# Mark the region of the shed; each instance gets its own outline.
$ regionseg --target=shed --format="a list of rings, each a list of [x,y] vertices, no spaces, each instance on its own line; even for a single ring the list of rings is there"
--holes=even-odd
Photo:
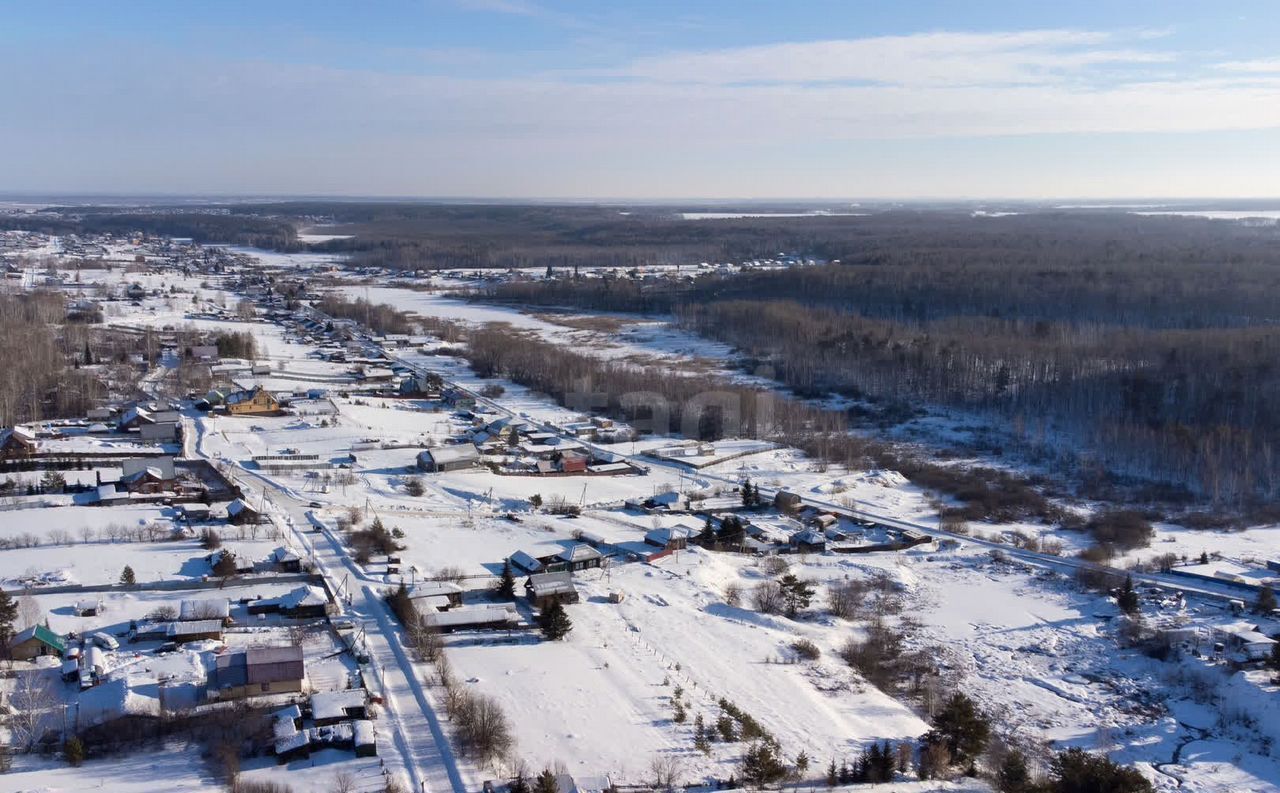
[[[512,567],[529,574],[535,574],[541,572],[544,566],[541,561],[523,550],[519,550],[514,553],[508,558]]]
[[[481,459],[479,451],[473,443],[463,443],[437,447],[421,451],[417,457],[417,465],[420,470],[435,473],[466,469],[478,465]]]
[[[318,693],[311,695],[310,704],[312,716],[316,726],[326,726],[350,719],[367,719],[368,692],[363,688]]]
[[[223,621],[219,619],[205,619],[201,620],[175,621],[169,624],[166,630],[166,638],[170,641],[180,644],[201,640],[223,640]]]
[[[226,598],[207,598],[203,599],[185,599],[180,602],[179,611],[179,620],[184,621],[207,620],[217,620],[225,624],[230,622],[230,601]]]
[[[352,722],[354,752],[357,757],[371,757],[377,755],[375,728],[373,722],[367,719],[359,719]]]
[[[780,511],[789,513],[798,510],[802,504],[802,500],[800,496],[793,492],[785,490],[779,490],[775,496],[774,502],[774,506]]]

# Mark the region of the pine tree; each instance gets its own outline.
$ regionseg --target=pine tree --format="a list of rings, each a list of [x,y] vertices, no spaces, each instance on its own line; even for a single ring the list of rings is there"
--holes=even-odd
[[[514,779],[509,786],[508,793],[530,793],[529,785],[522,772],[518,771]]]
[[[959,764],[978,757],[986,747],[990,734],[990,722],[986,715],[980,711],[972,699],[961,693],[956,693],[946,703],[935,719],[932,733],[945,744],[954,762]],[[925,742],[932,742],[927,734]]]
[[[572,630],[572,622],[562,605],[557,601],[552,601],[542,612],[539,617],[540,628],[545,638],[553,641],[560,640]]]
[[[795,618],[799,611],[809,606],[813,595],[813,586],[808,582],[797,578],[794,574],[788,573],[781,578],[778,583],[782,588],[782,594],[786,613],[789,618]]]
[[[808,770],[810,764],[810,760],[807,754],[802,750],[797,756],[795,762],[795,767],[798,773],[802,775]]]
[[[515,586],[516,586],[511,563],[509,559],[503,561],[504,562],[500,580],[497,589],[498,596],[508,600],[514,600],[516,592]]]
[[[18,604],[7,592],[0,590],[0,654],[8,655],[9,642],[14,633],[14,629],[18,614]]]
[[[835,787],[839,782],[839,774],[834,757],[827,768],[826,781],[828,787]]]
[[[745,783],[752,786],[763,786],[779,780],[785,776],[786,768],[778,757],[776,750],[770,743],[762,741],[752,744],[747,750],[743,757],[742,764],[742,778]]]
[[[710,741],[704,726],[700,721],[701,717],[699,716],[699,721],[695,723],[695,736],[694,745],[696,749],[705,755],[709,755],[711,750]]]
[[[534,788],[534,793],[558,793],[558,786],[555,774],[549,769],[544,769],[539,775],[536,780]]]
[[[70,766],[77,767],[84,763],[86,753],[84,745],[80,738],[73,736],[66,740],[63,749],[64,757]]]
[[[1273,590],[1268,587],[1263,587],[1259,592],[1254,609],[1256,613],[1265,615],[1269,614],[1277,608],[1277,599]]]
[[[752,506],[752,485],[750,480],[748,477],[744,482],[741,488],[741,500],[743,508]]]
[[[1134,588],[1131,575],[1126,577],[1125,581],[1117,597],[1117,605],[1123,613],[1130,615],[1137,614],[1140,610],[1140,603],[1138,595]]]
[[[1004,758],[997,772],[997,789],[1002,793],[1031,793],[1034,788],[1027,766],[1025,756],[1017,750],[1013,750]]]
[[[136,582],[136,576],[131,566],[127,565],[123,568],[120,578],[120,583],[127,586],[133,586]]]

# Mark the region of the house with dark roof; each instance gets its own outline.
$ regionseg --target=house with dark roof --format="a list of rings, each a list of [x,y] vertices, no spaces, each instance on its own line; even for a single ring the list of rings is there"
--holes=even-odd
[[[233,699],[251,696],[298,692],[302,691],[305,678],[305,667],[302,648],[297,646],[279,647],[252,647],[231,651],[217,657],[209,681],[208,690],[211,698],[224,699]]]
[[[562,604],[571,604],[579,602],[579,594],[573,584],[571,574],[566,571],[561,571],[531,575],[525,584],[526,596],[530,604],[535,608],[540,610],[555,602]]]

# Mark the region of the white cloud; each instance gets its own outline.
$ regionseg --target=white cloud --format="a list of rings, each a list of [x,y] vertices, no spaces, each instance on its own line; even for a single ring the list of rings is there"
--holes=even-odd
[[[1280,73],[1280,57],[1275,58],[1247,60],[1243,61],[1233,61],[1216,64],[1216,68],[1229,72],[1250,73]]]
[[[1173,60],[1169,53],[1113,46],[1118,38],[1113,34],[1094,31],[1036,30],[1019,32],[969,33],[943,32],[855,39],[775,44],[692,53],[679,53],[639,59],[618,74],[644,80],[709,84],[863,82],[893,85],[1035,84],[1063,79],[1097,66],[1163,63]]]

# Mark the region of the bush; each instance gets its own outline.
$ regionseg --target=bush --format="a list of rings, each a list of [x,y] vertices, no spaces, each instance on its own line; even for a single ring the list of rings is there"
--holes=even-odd
[[[63,749],[64,757],[69,765],[76,767],[80,766],[84,762],[86,755],[85,747],[81,739],[76,736],[72,736],[66,740]]]
[[[415,497],[420,497],[425,493],[425,488],[421,477],[410,477],[405,483],[405,488],[408,495]]]
[[[817,660],[821,654],[820,649],[811,641],[807,639],[801,639],[792,643],[790,646],[793,652],[801,659],[811,661]]]
[[[1154,529],[1143,514],[1134,510],[1111,510],[1096,514],[1086,523],[1086,528],[1098,544],[1113,545],[1123,550],[1148,547],[1154,534]]]
[[[220,536],[217,532],[206,527],[200,534],[200,543],[202,548],[210,551],[218,549],[222,544]]]
[[[784,604],[783,589],[781,585],[775,581],[765,581],[756,585],[752,592],[752,604],[756,611],[766,614],[777,614],[781,612]]]

